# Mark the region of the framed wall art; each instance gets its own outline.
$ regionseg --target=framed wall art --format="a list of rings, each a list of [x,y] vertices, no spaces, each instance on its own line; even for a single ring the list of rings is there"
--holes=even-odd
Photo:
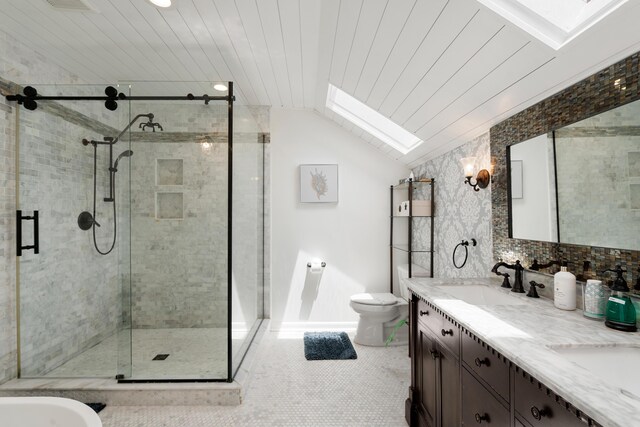
[[[300,201],[303,203],[338,203],[338,164],[307,164],[305,165],[300,165]]]

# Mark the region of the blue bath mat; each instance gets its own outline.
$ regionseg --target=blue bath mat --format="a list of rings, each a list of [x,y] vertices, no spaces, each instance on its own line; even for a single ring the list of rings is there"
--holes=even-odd
[[[304,346],[305,358],[308,360],[336,360],[357,359],[357,354],[346,332],[304,332]]]

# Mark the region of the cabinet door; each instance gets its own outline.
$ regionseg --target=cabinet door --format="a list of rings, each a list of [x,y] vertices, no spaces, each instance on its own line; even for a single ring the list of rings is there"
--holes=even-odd
[[[441,403],[441,413],[439,425],[443,427],[456,426],[460,426],[460,407],[461,399],[460,376],[460,363],[458,359],[442,345],[440,345],[440,352],[439,356],[440,368]]]
[[[509,426],[510,422],[510,411],[505,407],[489,392],[485,388],[467,369],[462,369],[462,415],[463,425],[468,426],[479,424],[493,426]]]
[[[417,374],[418,386],[420,397],[420,402],[419,409],[421,414],[425,419],[426,424],[432,427],[436,427],[436,421],[438,402],[438,377],[437,373],[438,369],[437,357],[439,353],[436,342],[429,331],[423,325],[418,325],[417,332],[417,354],[418,358]]]

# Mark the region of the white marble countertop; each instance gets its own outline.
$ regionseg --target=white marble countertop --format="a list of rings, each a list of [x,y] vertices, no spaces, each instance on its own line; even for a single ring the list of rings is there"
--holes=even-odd
[[[604,426],[609,427],[640,426],[640,397],[624,394],[619,388],[554,351],[552,347],[609,346],[631,345],[640,348],[640,333],[619,332],[605,327],[604,322],[585,318],[581,310],[565,311],[555,308],[551,300],[543,298],[535,299],[500,288],[501,277],[473,279],[436,279],[422,278],[402,279],[413,293],[430,302],[455,319],[463,326],[566,400]],[[435,286],[466,285],[472,284],[490,285],[518,300],[516,305],[475,306],[453,298]],[[629,373],[640,377],[638,366],[629,365]]]

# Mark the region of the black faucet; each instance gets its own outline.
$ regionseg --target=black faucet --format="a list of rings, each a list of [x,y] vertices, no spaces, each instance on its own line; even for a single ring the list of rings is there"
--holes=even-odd
[[[538,298],[539,298],[539,296],[537,292],[536,287],[538,287],[541,289],[545,288],[545,285],[534,281],[530,281],[530,286],[528,294],[527,292],[527,297]]]
[[[531,270],[538,271],[542,269],[548,268],[554,265],[560,265],[560,262],[556,260],[552,260],[544,264],[539,264],[537,259],[534,259],[532,265],[528,268]]]
[[[511,283],[510,285],[509,279],[510,275],[507,273],[502,273],[497,271],[497,269],[501,266],[506,264],[502,262],[495,264],[491,271],[493,273],[499,276],[503,276],[504,277],[503,282],[501,286],[503,288],[511,288]]]
[[[523,267],[518,259],[514,264],[508,264],[501,262],[495,264],[491,271],[491,272],[497,275],[506,276],[502,286],[503,287],[511,287],[504,284],[509,285],[508,279],[508,275],[504,275],[507,273],[501,273],[497,271],[501,267],[512,269],[515,271],[515,281],[512,289],[510,290],[513,292],[520,293],[524,293],[523,282],[522,284],[524,267]]]

